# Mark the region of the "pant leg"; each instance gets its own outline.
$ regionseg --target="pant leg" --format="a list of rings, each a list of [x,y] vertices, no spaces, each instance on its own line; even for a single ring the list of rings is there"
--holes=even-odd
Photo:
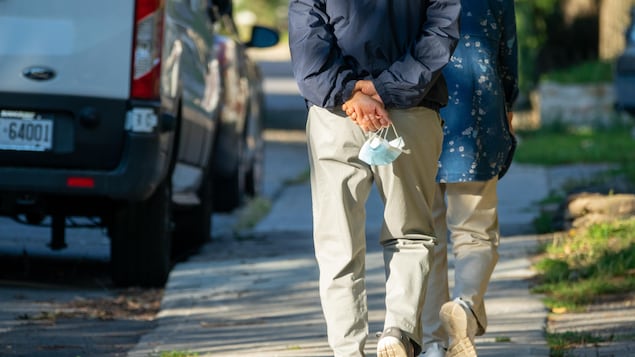
[[[470,305],[478,321],[478,327],[477,335],[482,335],[487,327],[487,318],[483,300],[493,271],[498,260],[498,248],[500,236],[497,209],[497,177],[485,182],[473,182],[451,183],[446,184],[447,213],[447,221],[455,262],[455,281],[452,298],[459,297]]]
[[[448,336],[439,319],[439,313],[442,305],[450,299],[449,294],[447,249],[448,239],[448,232],[446,219],[445,184],[439,183],[436,187],[433,208],[433,214],[437,243],[433,249],[433,263],[431,266],[428,282],[429,289],[426,290],[425,302],[422,315],[423,341],[424,348],[433,343],[437,343],[447,347]]]
[[[442,142],[442,130],[440,118],[437,112],[424,108],[415,108],[406,110],[391,110],[390,114],[398,134],[403,137],[406,147],[411,153],[401,155],[391,165],[373,166],[376,182],[381,196],[385,203],[384,220],[381,235],[381,242],[384,248],[384,256],[386,271],[386,308],[385,327],[398,327],[420,346],[422,336],[421,315],[431,257],[430,251],[434,245],[435,237],[431,211],[435,187],[435,179]]]
[[[321,303],[327,326],[328,339],[335,356],[363,356],[364,345],[368,335],[367,306],[365,278],[365,257],[366,251],[365,228],[365,203],[372,187],[372,173],[369,167],[356,158],[365,138],[362,130],[349,119],[334,112],[313,106],[309,111],[307,126],[307,136],[310,161],[315,253],[320,272],[319,284]]]

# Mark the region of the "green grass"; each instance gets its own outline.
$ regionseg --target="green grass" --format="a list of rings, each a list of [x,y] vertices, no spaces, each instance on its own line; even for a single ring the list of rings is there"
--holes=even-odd
[[[505,336],[499,336],[495,337],[495,342],[500,343],[507,343],[511,342],[511,337]]]
[[[635,218],[594,225],[586,229],[552,233],[552,240],[542,243],[540,257],[533,267],[538,273],[533,292],[545,295],[544,304],[555,313],[583,311],[591,304],[603,301],[617,299],[635,290]],[[549,166],[554,165],[588,163],[603,163],[614,164],[615,169],[599,175],[590,182],[575,182],[564,184],[576,187],[564,187],[540,201],[541,212],[533,222],[539,233],[553,232],[553,217],[560,203],[565,201],[566,192],[581,185],[597,183],[617,177],[623,177],[635,187],[635,139],[631,136],[632,128],[630,123],[578,128],[569,127],[560,122],[536,130],[517,132],[520,142],[516,152],[515,162]],[[546,333],[551,357],[572,356],[572,348],[618,338],[630,338],[618,335],[607,338],[584,332],[565,332],[561,333]]]
[[[545,197],[539,201],[540,211],[537,217],[533,221],[533,225],[537,234],[550,233],[554,231],[554,220],[555,210],[559,209],[560,205],[567,197],[561,192],[550,192],[549,196]]]
[[[161,352],[160,357],[196,357],[200,355],[198,353],[194,353],[187,351],[163,351],[165,352]]]
[[[631,134],[630,126],[623,125],[601,128],[582,128],[574,129],[561,124],[555,124],[551,127],[530,131],[521,131],[517,133],[520,140],[514,159],[515,162],[537,164],[550,166],[555,165],[578,163],[622,163],[626,164],[635,161],[635,141]],[[632,171],[635,177],[635,166]]]
[[[570,332],[556,333],[546,333],[547,343],[551,346],[550,357],[566,357],[575,355],[571,350],[579,346],[584,346],[595,345],[599,343],[613,341],[632,341],[635,336],[629,335],[618,335],[602,336],[586,332]]]
[[[619,178],[623,178],[635,186],[635,139],[632,135],[633,127],[632,123],[612,123],[590,127],[580,127],[576,128],[557,122],[534,130],[523,130],[516,132],[520,142],[513,160],[518,163],[549,166],[573,164],[588,164],[601,163],[614,164],[614,168],[582,181],[578,179],[571,180],[538,203],[543,208],[533,223],[537,233],[546,233],[553,232],[553,209],[548,207],[565,201],[566,192],[584,185],[590,185],[599,184]]]
[[[236,235],[240,235],[240,232],[252,228],[266,216],[271,211],[271,201],[263,197],[259,196],[251,200],[241,208],[237,215],[237,219],[232,228]]]
[[[592,344],[610,340],[610,339],[592,335],[592,334],[585,332],[566,332],[562,333],[547,333],[546,335],[549,346],[551,346],[550,357],[561,357],[570,356],[569,349],[574,348],[572,347],[588,344]]]
[[[613,61],[587,61],[580,64],[562,69],[549,72],[542,75],[540,79],[565,84],[586,84],[602,82],[611,82],[613,79]]]
[[[294,177],[288,179],[284,181],[284,186],[295,185],[303,184],[310,181],[310,169],[307,168],[307,169],[303,171]]]
[[[533,266],[539,273],[537,285],[531,290],[536,293],[545,294],[545,305],[553,310],[559,309],[565,311],[578,311],[606,296],[630,292],[635,289],[635,218],[609,223],[604,223],[592,225],[587,229],[579,231],[572,230],[568,232],[554,235],[552,243],[545,246],[545,255]]]

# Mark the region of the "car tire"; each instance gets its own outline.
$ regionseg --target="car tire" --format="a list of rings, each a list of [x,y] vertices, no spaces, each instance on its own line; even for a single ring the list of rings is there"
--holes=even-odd
[[[245,178],[245,193],[250,198],[255,198],[263,193],[264,181],[264,140],[260,139],[255,146]]]
[[[251,198],[254,198],[262,194],[263,180],[263,159],[261,154],[255,154],[258,156],[253,159],[249,169],[246,175],[245,183],[246,187],[246,195]]]
[[[262,194],[264,185],[264,144],[261,113],[262,104],[258,105],[252,105],[248,122],[244,146],[250,150],[249,157],[249,164],[246,172],[245,181],[245,194],[250,198],[254,198]],[[247,143],[253,143],[250,145]]]
[[[199,196],[201,201],[199,205],[188,207],[181,207],[174,210],[174,220],[175,224],[173,236],[173,254],[177,256],[197,248],[211,240],[213,205],[213,182],[210,174],[204,178],[199,191]]]
[[[26,222],[28,222],[28,224],[34,225],[38,225],[42,223],[46,217],[47,216],[42,213],[36,212],[30,212],[25,214]]]
[[[217,173],[214,177],[213,194],[215,199],[214,206],[214,211],[226,213],[230,212],[241,205],[244,199],[245,193],[245,188],[246,168],[247,164],[244,159],[245,149],[243,140],[239,140],[239,145],[237,149],[236,157],[229,173]],[[215,162],[221,160],[226,160],[226,157],[217,156],[214,157]],[[215,150],[216,155],[220,150]]]
[[[214,208],[214,212],[223,212],[225,213],[230,212],[241,205],[244,197],[244,176],[240,174],[240,168],[238,166],[230,177],[226,177],[218,176],[215,181],[214,194],[216,198],[216,204]]]
[[[117,286],[132,286],[159,287],[164,285],[167,280],[171,266],[171,236],[170,232],[171,220],[171,190],[169,181],[165,180],[157,188],[150,198],[141,202],[127,203],[115,211],[110,227],[111,249],[111,274],[113,283]]]

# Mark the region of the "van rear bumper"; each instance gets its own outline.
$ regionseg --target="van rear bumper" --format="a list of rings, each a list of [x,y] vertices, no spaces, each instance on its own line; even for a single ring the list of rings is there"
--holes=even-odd
[[[124,141],[124,148],[119,165],[110,171],[52,168],[24,167],[0,167],[0,193],[48,194],[58,196],[87,196],[108,198],[115,200],[138,201],[148,198],[167,174],[169,165],[169,145],[165,144],[172,132],[142,134],[127,132]],[[95,153],[95,160],[99,159],[99,153]]]

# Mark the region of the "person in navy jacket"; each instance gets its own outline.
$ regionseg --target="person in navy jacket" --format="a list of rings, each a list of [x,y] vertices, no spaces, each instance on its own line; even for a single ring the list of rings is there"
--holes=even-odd
[[[291,0],[289,6],[289,40],[294,77],[309,109],[306,127],[311,174],[315,252],[320,272],[319,289],[329,342],[335,356],[363,356],[368,333],[368,311],[365,280],[366,235],[365,230],[365,204],[374,182],[384,202],[384,216],[380,236],[386,273],[385,322],[377,347],[378,356],[413,356],[420,353],[422,337],[421,315],[435,236],[431,210],[435,187],[435,178],[442,142],[442,123],[438,110],[447,104],[448,92],[442,73],[458,41],[460,0]],[[370,165],[359,159],[358,152],[372,131],[392,126],[404,141],[408,151],[387,165]]]
[[[463,1],[461,15],[461,38],[449,64],[443,70],[449,89],[449,104],[440,112],[445,121],[443,147],[437,175],[438,182],[433,212],[439,244],[434,249],[435,258],[432,267],[423,315],[424,345],[428,346],[425,357],[445,356],[444,348],[448,347],[447,356],[477,356],[473,338],[486,332],[487,320],[483,300],[491,275],[498,260],[499,228],[497,209],[497,183],[509,166],[515,145],[511,124],[512,114],[511,109],[518,94],[517,42],[514,1],[510,0]],[[447,242],[451,241],[455,262],[454,288],[450,297],[448,288]]]

